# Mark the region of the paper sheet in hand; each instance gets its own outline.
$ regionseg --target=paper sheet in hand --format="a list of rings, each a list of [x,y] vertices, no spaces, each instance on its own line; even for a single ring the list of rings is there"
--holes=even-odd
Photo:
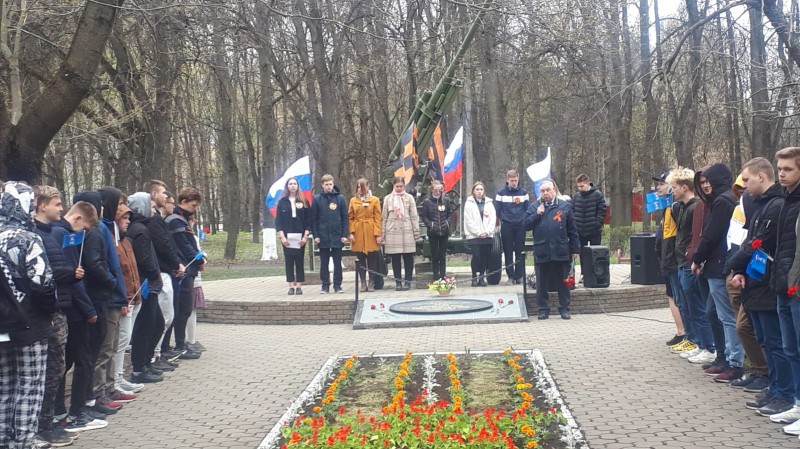
[[[289,244],[288,247],[297,249],[301,248],[300,243],[303,234],[301,233],[287,233],[287,239]]]

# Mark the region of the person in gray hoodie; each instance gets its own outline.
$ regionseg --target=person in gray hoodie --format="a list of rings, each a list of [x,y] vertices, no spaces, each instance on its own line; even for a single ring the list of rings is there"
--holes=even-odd
[[[140,279],[148,282],[149,294],[143,296],[141,309],[135,321],[133,330],[131,358],[133,367],[133,381],[139,383],[149,383],[161,381],[164,377],[152,371],[153,365],[151,361],[154,355],[155,349],[164,331],[165,321],[157,298],[163,287],[157,254],[153,245],[149,227],[149,223],[153,216],[153,210],[150,193],[145,192],[137,192],[128,197],[128,206],[132,209],[131,221],[126,238],[130,240],[133,248],[137,263]],[[164,368],[174,368],[165,361],[159,360],[155,364]]]

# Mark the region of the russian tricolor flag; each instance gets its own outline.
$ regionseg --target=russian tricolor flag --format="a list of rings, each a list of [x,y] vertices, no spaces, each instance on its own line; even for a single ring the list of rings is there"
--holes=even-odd
[[[267,208],[275,218],[277,205],[286,183],[291,178],[295,178],[298,182],[300,190],[310,203],[312,200],[312,182],[309,156],[305,156],[292,164],[281,178],[274,182],[270,188],[265,202]]]
[[[451,191],[455,185],[462,177],[463,155],[463,125],[459,129],[449,147],[447,148],[444,160],[444,169],[443,178],[445,191]]]
[[[533,164],[526,169],[529,176],[534,183],[534,194],[535,198],[539,198],[540,194],[540,186],[543,181],[551,178],[551,156],[550,147],[548,147],[545,159],[539,162]]]

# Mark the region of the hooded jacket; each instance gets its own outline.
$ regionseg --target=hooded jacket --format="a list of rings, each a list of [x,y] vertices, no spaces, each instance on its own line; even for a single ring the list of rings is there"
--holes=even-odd
[[[106,239],[103,234],[108,232],[107,227],[102,224],[87,231],[84,237],[83,246],[83,253],[80,262],[85,271],[84,284],[87,293],[96,309],[110,303],[115,291],[117,279],[112,272],[109,263]],[[96,207],[99,216],[101,216],[102,202],[99,192],[87,191],[76,194],[73,198],[73,204],[79,201],[86,201]],[[110,250],[116,254],[112,245]]]
[[[158,264],[162,273],[166,273],[170,274],[178,270],[180,262],[178,256],[178,252],[164,218],[166,218],[157,213],[152,216],[150,220],[146,223],[150,232],[150,237],[157,256]]]
[[[426,227],[428,236],[448,236],[450,233],[450,225],[449,223],[451,215],[450,200],[443,194],[438,198],[434,198],[431,194],[423,201],[420,216]]]
[[[497,216],[503,224],[506,223],[513,225],[523,226],[526,218],[526,214],[530,201],[529,195],[525,189],[519,186],[516,188],[511,188],[507,185],[499,191],[496,196],[494,205],[496,210]]]
[[[731,171],[726,165],[718,163],[711,166],[702,172],[711,185],[711,194],[707,196],[701,192],[701,198],[707,204],[709,212],[704,224],[702,234],[697,248],[691,260],[698,265],[703,265],[703,276],[707,278],[725,278],[724,268],[727,252],[727,235],[731,217],[734,209],[739,202],[731,190],[731,186],[733,182]]]
[[[761,240],[760,249],[774,257],[778,239],[778,220],[784,204],[783,190],[779,183],[774,183],[764,194],[751,198],[755,209],[747,218],[748,229],[746,238],[738,251],[731,256],[729,263],[731,271],[735,274],[746,274],[746,269],[752,255],[755,251],[752,244],[756,240]],[[775,311],[777,304],[775,291],[771,284],[771,271],[768,265],[766,272],[759,281],[747,275],[745,286],[742,292],[742,303],[747,310],[754,311]]]
[[[168,228],[171,233],[179,258],[186,268],[185,274],[192,277],[196,277],[202,262],[199,261],[192,263],[199,252],[193,231],[189,225],[189,220],[193,214],[183,209],[176,205],[174,209],[174,213],[168,217],[166,221]]]
[[[323,191],[315,195],[311,206],[312,214],[312,232],[315,239],[319,237],[320,241],[317,247],[322,248],[341,248],[344,246],[340,239],[349,237],[349,227],[348,206],[344,197],[341,193],[338,187],[334,186],[331,192],[327,193]]]
[[[10,340],[0,343],[0,347],[25,346],[49,337],[51,330],[51,314],[57,310],[52,271],[47,258],[42,240],[34,231],[34,225],[32,214],[35,207],[35,199],[33,189],[25,183],[11,181],[5,184],[0,199],[0,282],[0,334]]]
[[[125,294],[126,301],[129,303],[140,298],[139,293],[139,287],[141,284],[138,272],[137,264],[131,242],[120,229],[120,238],[116,246],[116,251],[119,259],[124,281],[126,291]],[[117,207],[115,222],[119,221],[126,215],[130,215],[132,211],[125,203]]]
[[[606,212],[606,205],[603,193],[590,183],[590,189],[587,191],[580,191],[575,193],[572,198],[573,208],[575,216],[575,221],[579,236],[584,237],[594,236],[602,233]]]
[[[104,226],[100,226],[106,244],[107,258],[111,272],[116,280],[115,287],[108,307],[122,308],[128,305],[125,279],[117,250],[121,236],[116,221],[119,203],[121,195],[121,191],[114,187],[104,187],[98,190],[101,195],[103,207],[102,222]]]
[[[62,308],[66,315],[69,322],[84,321],[98,315],[85,287],[85,278],[75,283],[71,287],[71,307]],[[63,242],[66,235],[74,232],[69,223],[63,219],[59,221],[52,223],[52,234],[56,242]],[[63,248],[63,254],[68,263],[73,267],[78,267],[79,254],[81,246],[73,246],[71,247]],[[62,293],[59,287],[59,295]]]
[[[152,217],[152,210],[150,206],[151,197],[149,193],[143,192],[138,192],[128,197],[128,205],[131,209],[131,220],[126,237],[131,243],[136,260],[139,277],[142,282],[147,278],[150,292],[156,295],[162,291],[163,287],[157,255],[153,245],[148,225]]]

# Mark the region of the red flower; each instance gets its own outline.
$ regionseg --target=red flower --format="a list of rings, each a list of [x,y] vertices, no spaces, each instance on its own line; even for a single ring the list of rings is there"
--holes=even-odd
[[[375,306],[374,304],[370,306],[371,311],[372,310],[375,310],[376,308],[376,304]]]
[[[787,292],[789,296],[793,296],[797,293],[798,289],[798,286],[795,285],[795,286],[790,287]]]
[[[384,303],[380,303],[380,307],[382,308],[386,308],[385,307]]]
[[[514,300],[512,299],[511,298],[508,302],[508,304],[514,304]]]
[[[504,302],[505,301],[501,298],[500,298],[496,301],[500,304],[503,304]]]
[[[751,247],[754,249],[758,249],[762,246],[763,242],[762,239],[756,239],[751,242]]]
[[[211,233],[210,232],[210,228],[209,227],[205,227],[204,229],[203,227],[203,232],[207,234]]]

